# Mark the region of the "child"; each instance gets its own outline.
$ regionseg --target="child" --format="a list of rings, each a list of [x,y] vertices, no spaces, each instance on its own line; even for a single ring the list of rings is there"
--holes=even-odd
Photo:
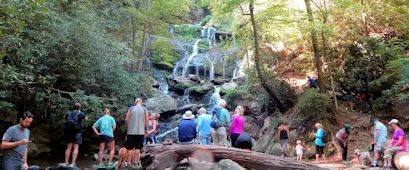
[[[297,161],[302,161],[303,154],[303,150],[305,150],[305,149],[301,144],[301,140],[297,140],[296,151],[297,157]]]

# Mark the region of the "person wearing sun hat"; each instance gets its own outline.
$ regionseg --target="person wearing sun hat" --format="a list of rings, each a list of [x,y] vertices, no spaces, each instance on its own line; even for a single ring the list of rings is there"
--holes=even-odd
[[[350,130],[353,129],[351,125],[350,124],[346,124],[345,123],[344,128],[340,129],[336,134],[336,141],[340,148],[342,153],[343,163],[347,165],[349,164],[349,161],[347,159],[347,154],[348,146],[347,144],[348,138],[350,134]]]
[[[392,159],[393,155],[398,153],[401,152],[405,152],[407,148],[406,143],[405,134],[401,127],[402,127],[398,120],[396,119],[392,119],[388,124],[392,127],[394,131],[392,141],[390,144],[390,145],[384,152],[384,167],[387,168],[391,168],[392,166]]]
[[[179,134],[178,138],[179,142],[179,144],[193,144],[195,139],[197,135],[196,124],[193,120],[195,117],[195,115],[193,115],[192,111],[186,111],[183,115],[182,119],[179,123],[178,130]]]

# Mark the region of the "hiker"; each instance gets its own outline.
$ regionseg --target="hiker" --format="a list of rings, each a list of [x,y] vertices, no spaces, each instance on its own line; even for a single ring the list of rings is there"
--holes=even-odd
[[[348,138],[350,134],[350,131],[352,128],[350,124],[346,124],[345,123],[344,128],[340,129],[336,134],[336,141],[340,148],[341,149],[343,162],[345,165],[349,165],[350,164],[348,160],[347,159],[348,142]]]
[[[369,106],[369,112],[367,113],[372,114],[372,107],[371,96],[368,91],[367,89],[363,89],[361,92],[361,94],[359,98],[360,105],[359,110],[360,108],[360,114],[361,116],[363,112],[367,107],[368,104]]]
[[[281,157],[285,157],[288,153],[287,152],[288,148],[288,143],[290,139],[290,133],[289,129],[288,124],[287,122],[281,121],[277,131],[277,137],[279,142],[282,149],[281,151],[282,153]]]
[[[236,145],[236,141],[240,134],[243,133],[245,123],[244,112],[244,108],[241,106],[237,106],[235,110],[235,114],[232,117],[232,121],[231,126],[229,132],[229,136],[231,140],[231,143],[233,147],[237,147]]]
[[[307,78],[309,85],[309,87],[312,88],[317,88],[317,85],[316,80],[315,80],[309,76],[308,75],[308,80]]]
[[[211,115],[207,114],[205,108],[200,108],[198,112],[200,116],[198,117],[197,122],[197,130],[200,143],[200,144],[205,145],[211,145],[211,128],[210,124],[211,120]]]
[[[179,129],[178,127],[179,137],[178,135],[179,144],[193,144],[197,135],[196,126],[195,122],[191,119],[194,119],[195,118],[195,114],[194,116],[191,111],[186,111],[184,115],[183,113],[182,119],[179,123]]]
[[[295,148],[296,150],[297,157],[297,161],[300,161],[301,163],[303,155],[303,150],[307,149],[302,145],[302,144],[301,140],[297,140],[296,144],[297,142],[297,144]]]
[[[27,158],[28,152],[27,148],[28,144],[32,142],[29,138],[30,136],[30,130],[27,128],[32,124],[34,115],[31,112],[27,111],[21,115],[19,119],[20,123],[16,125],[9,127],[4,134],[2,138],[1,147],[2,151],[2,168],[5,170],[28,170]]]
[[[326,161],[326,157],[323,151],[325,146],[325,143],[323,142],[324,134],[324,129],[323,129],[321,124],[320,123],[316,123],[315,126],[317,130],[318,131],[314,134],[316,139],[315,138],[316,152],[316,162],[315,160],[316,165],[321,154],[323,159],[324,159],[324,163],[328,163]]]
[[[392,168],[392,159],[393,155],[402,152],[406,152],[407,147],[406,145],[406,141],[405,134],[401,127],[402,127],[398,120],[396,119],[392,119],[388,124],[392,127],[394,131],[392,141],[390,144],[389,148],[387,148],[384,152],[384,167],[387,168]]]
[[[142,105],[143,103],[141,98],[137,98],[135,101],[135,106],[130,107],[127,112],[125,122],[127,126],[127,139],[126,148],[128,151],[128,155],[132,155],[133,153],[133,156],[128,156],[127,165],[125,166],[130,166],[132,165],[137,167],[140,166],[139,160],[140,158],[140,150],[142,149],[145,137],[148,133],[149,125],[149,117],[148,110],[143,106]]]
[[[158,130],[158,121],[157,121],[160,116],[158,113],[154,113],[150,116],[149,117],[149,126],[148,124],[149,130],[146,137],[146,144],[153,144],[157,143],[156,138],[157,137],[155,137]]]
[[[372,159],[370,153],[366,151],[364,152],[361,151],[357,149],[354,152],[354,153],[360,164],[366,166],[371,165],[372,161]]]
[[[346,88],[342,88],[341,92],[344,94],[345,102],[346,100],[346,105],[345,110],[348,111],[350,109],[353,113],[354,111],[353,107],[354,107],[353,99],[353,95],[354,95],[352,91],[351,91],[349,87]]]
[[[108,167],[115,167],[115,165],[112,161],[115,153],[115,145],[114,136],[113,132],[114,132],[116,128],[116,124],[115,119],[111,116],[110,115],[110,111],[107,107],[104,110],[104,116],[100,118],[93,124],[92,128],[95,133],[99,136],[99,140],[100,148],[98,155],[99,157],[99,168],[105,168],[105,166],[103,163],[103,153],[105,149],[105,146],[108,145],[110,152],[109,151]],[[97,128],[101,130],[98,132]]]
[[[251,151],[253,145],[252,144],[252,140],[251,136],[247,133],[246,132],[242,132],[237,138],[235,144],[236,148],[243,149],[249,151]]]
[[[220,98],[218,105],[220,105],[216,107],[213,112],[217,111],[213,115],[214,117],[215,115],[220,122],[221,124],[221,126],[214,129],[213,140],[214,144],[216,145],[223,146],[227,146],[227,130],[226,126],[231,123],[230,115],[227,109],[225,109],[226,105],[227,104],[225,100],[221,99]]]
[[[374,151],[374,160],[372,166],[373,167],[377,167],[379,159],[380,159],[382,150],[387,138],[387,129],[385,125],[377,119],[375,118],[373,118],[370,123],[375,125],[374,132],[374,141],[370,144],[375,144]]]
[[[73,107],[73,111],[66,113],[65,118],[66,122],[65,123],[65,134],[64,134],[68,139],[69,144],[68,142],[67,148],[65,152],[65,161],[64,166],[69,166],[75,168],[76,168],[76,162],[78,155],[78,151],[79,147],[82,143],[82,134],[83,130],[81,125],[83,120],[87,121],[89,119],[88,118],[84,113],[80,111],[81,107],[81,103],[75,103]],[[72,162],[73,163],[69,164],[69,160],[71,153],[72,150]]]

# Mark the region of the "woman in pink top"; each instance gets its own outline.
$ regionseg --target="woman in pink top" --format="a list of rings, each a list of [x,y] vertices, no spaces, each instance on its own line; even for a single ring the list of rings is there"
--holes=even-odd
[[[405,152],[407,147],[406,146],[406,141],[404,132],[401,128],[401,126],[398,120],[397,119],[393,119],[387,124],[390,124],[394,130],[393,138],[391,143],[389,147],[384,152],[384,167],[392,167],[392,162],[391,164],[392,156],[395,154],[401,152]]]
[[[235,113],[232,117],[232,121],[231,126],[229,133],[229,134],[231,141],[231,145],[234,147],[236,147],[236,141],[239,136],[243,131],[245,122],[244,113],[244,108],[241,106],[237,106],[236,110],[235,108]]]

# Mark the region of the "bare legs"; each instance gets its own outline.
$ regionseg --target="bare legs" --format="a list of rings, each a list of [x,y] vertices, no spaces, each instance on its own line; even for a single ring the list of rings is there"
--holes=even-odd
[[[65,152],[65,163],[68,164],[69,164],[69,159],[71,154],[71,150],[74,149],[72,155],[72,163],[75,164],[78,154],[79,144],[76,144],[72,142],[67,145],[67,148]]]

